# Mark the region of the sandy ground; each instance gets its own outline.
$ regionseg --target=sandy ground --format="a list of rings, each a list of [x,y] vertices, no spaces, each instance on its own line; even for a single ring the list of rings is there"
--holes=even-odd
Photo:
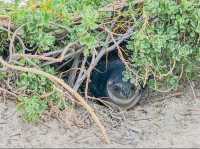
[[[91,104],[96,110],[107,130],[109,136],[111,140],[111,144],[105,144],[101,141],[100,134],[97,127],[90,120],[87,113],[83,112],[83,109],[78,111],[80,115],[84,115],[80,121],[84,122],[85,127],[79,127],[75,126],[67,127],[60,121],[52,118],[44,122],[37,124],[28,124],[23,121],[19,113],[16,112],[15,103],[10,101],[6,101],[0,100],[0,147],[200,147],[200,99],[194,99],[191,88],[187,87],[182,91],[183,95],[179,97],[164,98],[160,96],[148,97],[146,99],[142,104],[127,112],[123,111],[119,112],[113,111],[103,106],[91,102]],[[195,89],[196,95],[198,98],[199,89]],[[67,111],[65,114],[68,115]]]

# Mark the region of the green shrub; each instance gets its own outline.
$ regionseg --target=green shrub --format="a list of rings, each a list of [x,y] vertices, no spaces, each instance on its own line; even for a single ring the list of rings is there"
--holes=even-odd
[[[58,106],[59,110],[63,110],[71,105],[66,101],[64,96],[62,92],[56,88],[53,82],[42,76],[37,75],[32,73],[21,73],[17,81],[17,88],[21,88],[25,93],[26,96],[23,96],[19,98],[18,108],[20,112],[21,112],[24,119],[29,122],[37,122],[44,111],[48,109],[48,103],[50,102]],[[47,66],[43,68],[44,71],[55,75],[56,73],[53,68]],[[28,62],[26,61],[22,61],[27,65],[36,64],[40,65],[38,64],[40,63],[29,60]]]
[[[134,68],[136,68],[141,78],[144,82],[148,77],[152,75],[154,76],[154,80],[149,81],[150,84],[154,89],[159,90],[159,88],[164,86],[173,89],[177,87],[179,83],[181,78],[186,77],[193,79],[198,76],[200,55],[200,44],[199,40],[200,34],[200,1],[196,0],[183,0],[179,1],[171,0],[145,0],[144,4],[134,11],[135,15],[133,17],[135,21],[139,15],[143,17],[143,21],[139,20],[136,22],[135,31],[131,39],[128,43],[127,47],[131,52],[131,62]]]
[[[25,120],[28,122],[37,122],[40,118],[42,114],[47,108],[48,107],[47,105],[47,101],[43,100],[42,100],[36,96],[32,96],[31,98],[29,97],[20,97],[19,100],[20,103],[17,106],[18,111],[20,111],[21,112],[24,119]]]
[[[55,33],[57,31],[63,31],[67,30],[68,35],[65,40],[66,44],[72,41],[79,41],[82,45],[86,46],[85,50],[86,54],[89,54],[89,51],[95,47],[96,47],[99,32],[94,31],[102,21],[104,18],[101,17],[103,14],[106,15],[106,13],[99,13],[98,9],[111,0],[97,0],[93,1],[89,0],[78,0],[74,1],[64,0],[40,0],[36,1],[29,1],[25,8],[22,7],[16,4],[13,6],[13,10],[9,14],[14,22],[19,26],[25,24],[23,37],[27,44],[31,47],[37,47],[37,51],[42,52],[51,50],[51,51],[55,50],[60,47],[56,44]],[[76,21],[80,22],[75,25]]]

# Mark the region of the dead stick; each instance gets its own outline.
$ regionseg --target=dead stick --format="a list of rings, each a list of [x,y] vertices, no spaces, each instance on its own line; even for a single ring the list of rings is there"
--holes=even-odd
[[[16,70],[19,71],[27,72],[39,75],[41,75],[47,78],[53,82],[58,84],[64,88],[70,95],[80,102],[81,105],[89,112],[93,119],[96,123],[100,129],[103,135],[104,139],[106,143],[110,143],[110,141],[107,135],[106,131],[104,127],[101,123],[99,119],[96,115],[94,111],[95,110],[91,108],[84,99],[84,98],[75,91],[68,85],[62,80],[50,74],[40,70],[33,68],[29,68],[18,66],[12,65],[6,62],[0,57],[0,63],[4,66],[10,69]]]

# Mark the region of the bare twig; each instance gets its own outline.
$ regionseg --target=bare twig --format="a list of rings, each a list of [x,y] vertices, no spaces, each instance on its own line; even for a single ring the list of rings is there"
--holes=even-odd
[[[78,54],[76,58],[75,58],[71,68],[73,68],[72,73],[71,71],[68,78],[68,82],[70,86],[73,86],[75,81],[76,76],[78,69],[79,63],[80,53],[79,56]]]
[[[14,42],[16,37],[18,33],[25,25],[24,23],[23,25],[22,25],[18,28],[17,28],[13,34],[11,40],[10,38],[9,52],[9,63],[11,61],[13,57],[11,56],[13,56]]]
[[[77,43],[71,43],[67,45],[62,51],[61,55],[57,58],[44,56],[42,55],[38,55],[24,54],[15,54],[14,56],[18,58],[20,57],[27,58],[32,58],[46,61],[61,62],[65,59],[65,55],[68,51],[69,53],[70,48],[76,44]]]
[[[86,80],[85,93],[85,98],[88,99],[88,84],[89,86],[91,72],[89,72],[88,74],[87,72]],[[93,63],[95,59],[96,54],[95,50],[96,52],[95,48],[93,54],[92,58],[92,62],[90,63]]]
[[[74,57],[79,54],[83,51],[83,48],[78,49],[77,51],[73,52],[69,52],[69,54],[66,54],[63,60],[67,60]],[[59,62],[57,60],[55,61],[49,61],[44,63],[43,66],[53,64]]]
[[[82,81],[81,78],[82,80],[82,75],[86,73],[85,70],[85,65],[87,61],[87,57],[84,57],[83,61],[82,62],[79,74],[77,78],[74,86],[73,89],[77,91],[82,82]]]

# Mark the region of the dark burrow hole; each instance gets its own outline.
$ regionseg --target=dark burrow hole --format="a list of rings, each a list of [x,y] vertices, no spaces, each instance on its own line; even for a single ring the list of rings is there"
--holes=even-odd
[[[144,89],[142,88],[137,87],[129,81],[124,81],[123,76],[123,72],[125,71],[125,67],[123,63],[119,57],[118,58],[117,50],[113,52],[112,52],[107,55],[104,56],[98,64],[93,72],[91,76],[91,81],[89,85],[90,91],[91,94],[96,97],[113,103],[116,104],[121,107],[129,109],[130,108],[135,106],[140,100]]]

